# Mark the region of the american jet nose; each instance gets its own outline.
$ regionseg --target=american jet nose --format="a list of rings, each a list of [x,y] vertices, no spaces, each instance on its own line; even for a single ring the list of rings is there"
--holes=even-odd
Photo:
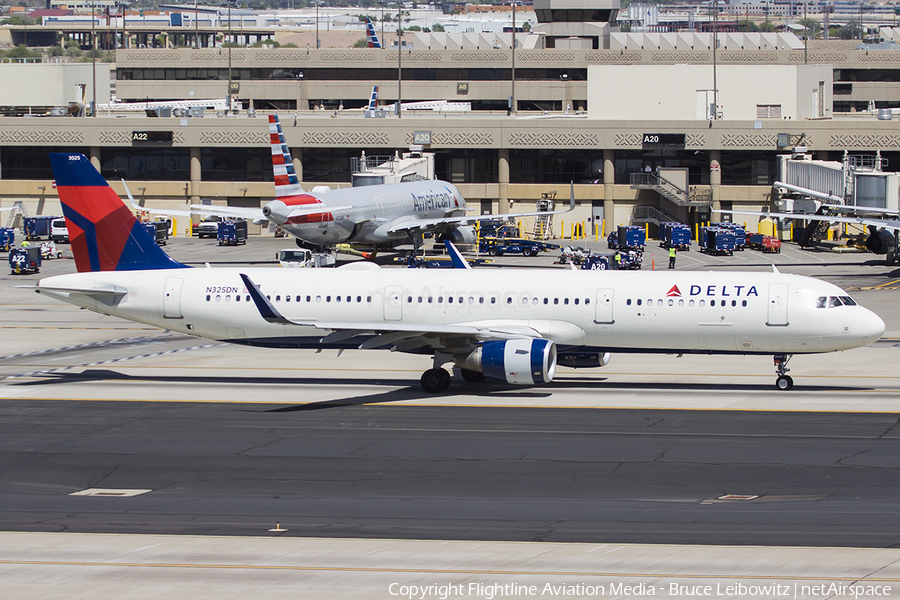
[[[886,329],[884,321],[875,313],[866,308],[860,326],[860,330],[863,340],[863,344],[869,344],[874,342],[881,338]]]

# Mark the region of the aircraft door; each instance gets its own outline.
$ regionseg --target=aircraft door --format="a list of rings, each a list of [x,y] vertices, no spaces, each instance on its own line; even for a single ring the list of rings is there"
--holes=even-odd
[[[183,318],[181,311],[180,299],[183,282],[183,278],[168,277],[165,282],[163,305],[164,314],[163,315],[164,318]]]
[[[788,326],[788,291],[789,285],[785,283],[769,284],[768,310],[767,323],[768,326]]]
[[[597,289],[595,304],[595,315],[594,322],[598,324],[611,324],[615,322],[613,316],[613,310],[614,290],[610,288]]]
[[[395,285],[393,286],[386,286],[384,293],[384,319],[387,321],[398,321],[402,319],[402,305],[403,287]]]

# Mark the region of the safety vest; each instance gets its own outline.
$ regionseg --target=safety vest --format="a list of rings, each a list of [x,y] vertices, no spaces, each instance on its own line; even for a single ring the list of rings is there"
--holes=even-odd
[[[676,256],[676,250],[674,247],[670,247],[669,250],[669,258],[675,258]]]

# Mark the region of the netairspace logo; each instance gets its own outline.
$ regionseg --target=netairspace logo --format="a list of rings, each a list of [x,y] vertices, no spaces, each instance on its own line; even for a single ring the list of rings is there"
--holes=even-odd
[[[668,585],[626,584],[619,582],[608,584],[557,584],[547,583],[542,585],[490,584],[472,582],[457,584],[408,585],[393,582],[388,589],[390,595],[411,600],[423,600],[430,599],[445,600],[449,598],[468,597],[492,600],[496,598],[549,597],[637,597],[656,596],[670,598],[735,597],[754,598],[852,598],[856,600],[863,598],[889,597],[893,594],[890,585],[878,585],[831,583],[814,584],[794,582],[790,584],[782,583],[750,584],[735,583],[708,585],[685,585],[674,583]]]

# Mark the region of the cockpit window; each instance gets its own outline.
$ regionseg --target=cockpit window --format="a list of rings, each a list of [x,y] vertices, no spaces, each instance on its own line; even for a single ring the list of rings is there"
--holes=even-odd
[[[824,297],[818,297],[816,304],[816,308],[825,308],[826,306],[827,301],[827,297],[822,296]]]
[[[844,305],[850,306],[854,306],[858,304],[850,297],[848,296],[842,296],[840,298]]]
[[[842,304],[841,300],[837,297],[829,297],[828,307],[830,308],[838,306],[841,306]]]
[[[829,297],[822,296],[817,298],[816,305],[817,308],[830,308],[842,306],[854,306],[858,304],[849,296],[843,296],[837,297],[833,296]]]

